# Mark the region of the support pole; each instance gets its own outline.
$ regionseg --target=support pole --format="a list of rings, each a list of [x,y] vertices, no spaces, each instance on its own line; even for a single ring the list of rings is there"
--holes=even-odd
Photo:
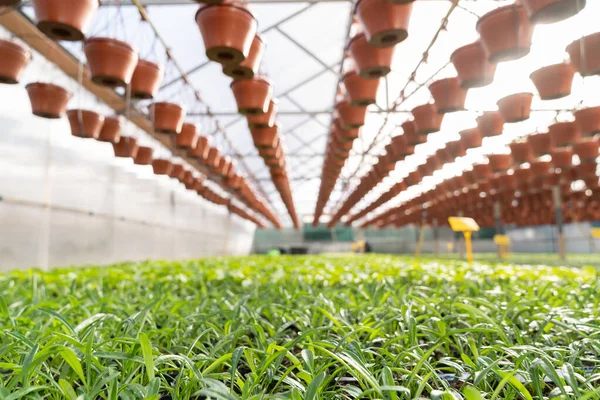
[[[564,233],[563,219],[562,208],[562,198],[559,186],[553,186],[552,191],[553,198],[553,202],[555,209],[555,214],[556,224],[558,232],[558,248],[561,262],[566,260],[566,245]]]
[[[500,203],[497,199],[494,203],[494,215],[496,231],[496,235],[504,235],[504,229],[502,224]],[[505,244],[498,244],[498,256],[501,261],[503,261],[505,257]]]
[[[439,255],[439,229],[438,222],[437,218],[434,218],[432,222],[433,224],[434,247],[434,252],[436,257],[440,256]]]
[[[425,210],[422,210],[422,215],[420,229],[418,240],[415,252],[415,257],[419,257],[421,253],[421,251],[424,241],[425,236],[426,220],[427,214]]]

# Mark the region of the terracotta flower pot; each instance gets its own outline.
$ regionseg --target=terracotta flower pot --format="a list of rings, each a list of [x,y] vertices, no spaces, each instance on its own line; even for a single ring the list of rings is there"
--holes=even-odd
[[[240,1],[227,1],[220,4],[201,6],[196,15],[195,19],[205,44],[206,54],[209,59],[224,65],[238,64],[249,57],[251,48],[257,32],[258,25],[256,20],[245,4]]]
[[[276,124],[272,127],[264,128],[256,128],[251,130],[251,134],[256,148],[275,148],[278,140],[279,128]]]
[[[137,64],[131,79],[131,97],[137,99],[153,99],[158,92],[164,73],[163,69],[159,65],[152,62],[140,59]]]
[[[248,124],[250,129],[259,128],[264,128],[271,127],[275,124],[277,109],[277,103],[275,99],[271,99],[268,109],[266,113],[261,115],[247,115]]]
[[[540,157],[544,155],[550,154],[552,147],[550,136],[546,133],[539,133],[527,137],[527,140],[531,147],[533,153],[535,157]]]
[[[359,0],[356,5],[356,10],[358,18],[362,25],[367,39],[370,45],[376,47],[391,47],[405,40],[408,36],[408,29],[413,6],[411,2],[406,2],[402,4],[394,3],[387,0]]]
[[[533,177],[532,171],[531,168],[519,168],[514,170],[514,174],[518,184],[522,184],[525,183],[530,182]]]
[[[569,53],[572,64],[582,76],[596,75],[600,74],[600,32],[596,32],[573,42],[567,46],[567,52]]]
[[[583,138],[573,145],[573,149],[575,154],[577,154],[581,161],[581,162],[585,162],[594,161],[598,158],[600,146],[600,141],[596,138]]]
[[[548,129],[548,133],[552,147],[557,148],[567,147],[572,145],[580,138],[581,134],[576,123],[574,122],[561,122],[551,125]]]
[[[210,147],[207,159],[206,160],[206,166],[210,168],[216,168],[220,162],[221,158],[220,152],[219,152],[218,148],[214,147]]]
[[[96,139],[100,142],[115,143],[119,142],[120,138],[121,128],[121,124],[120,120],[118,116],[106,116],[99,135]]]
[[[600,133],[600,106],[595,107],[590,107],[583,109],[579,110],[574,113],[576,122],[582,135],[586,137],[595,135]]]
[[[56,40],[75,41],[83,40],[90,25],[93,17],[98,8],[99,4],[99,0],[33,0],[32,2],[37,22],[37,27],[45,34],[52,39]]]
[[[544,100],[551,100],[565,97],[571,94],[571,90],[574,77],[576,71],[571,64],[564,62],[566,63],[557,64],[544,67],[532,73],[530,77],[537,89],[541,99]]]
[[[519,93],[507,96],[501,99],[497,103],[501,114],[506,123],[514,123],[523,121],[529,119],[530,116],[533,94],[529,93]]]
[[[33,114],[42,118],[55,119],[61,118],[65,113],[69,99],[71,98],[71,94],[65,89],[59,86],[47,83],[36,82],[28,84],[26,87],[31,104]]]
[[[522,0],[531,22],[534,24],[546,24],[558,22],[571,17],[579,13],[586,5],[586,0]]]
[[[484,50],[480,41],[470,44],[459,48],[452,53],[451,60],[457,71],[460,86],[464,89],[474,88],[487,86],[493,82],[496,69],[496,64],[488,61]]]
[[[155,159],[152,161],[152,165],[154,174],[159,175],[169,175],[171,172],[173,168],[173,164],[169,160],[163,159]]]
[[[15,42],[7,40],[0,40],[0,59],[3,62],[0,62],[0,84],[17,84],[19,81],[22,73],[30,61],[31,59],[31,52],[26,48]]]
[[[584,179],[592,176],[596,176],[597,167],[597,163],[593,162],[583,162],[573,168],[575,177],[576,180],[580,179]]]
[[[137,154],[139,147],[136,139],[132,137],[121,137],[117,143],[113,143],[113,147],[114,151],[116,157],[123,158],[135,158]]]
[[[134,158],[134,164],[139,165],[151,165],[153,157],[153,149],[149,147],[144,146],[140,146],[138,149],[136,156]]]
[[[491,154],[487,156],[491,167],[494,172],[504,172],[510,169],[512,165],[513,160],[511,154]]]
[[[208,157],[208,153],[210,148],[210,139],[204,136],[199,136],[197,139],[196,146],[189,152],[189,156],[198,159],[200,162],[204,163]]]
[[[469,149],[478,148],[482,146],[482,136],[479,128],[472,128],[470,129],[464,130],[460,132],[461,141],[464,145],[465,149]]]
[[[77,137],[86,138],[91,138],[95,139],[99,137],[104,121],[104,116],[92,111],[86,110],[69,110],[67,113],[72,135]]]
[[[561,148],[559,149],[553,149],[550,154],[552,158],[552,164],[555,168],[566,169],[572,167],[572,161],[574,153],[570,148]]]
[[[509,189],[514,188],[517,184],[517,179],[515,174],[503,174],[498,177],[498,183],[500,192],[501,191],[505,191]],[[513,189],[513,193],[514,195],[514,191]]]
[[[342,101],[336,105],[336,109],[339,114],[343,129],[353,129],[362,127],[365,123],[366,116],[367,112],[367,107],[359,107],[353,106],[347,101]]]
[[[218,166],[215,168],[215,172],[219,175],[222,176],[226,176],[229,172],[232,166],[231,160],[227,157],[222,157],[220,161]]]
[[[173,163],[171,171],[169,175],[170,177],[175,179],[179,181],[181,181],[184,179],[186,171],[183,165],[177,163]]]
[[[151,113],[153,113],[154,123],[154,129],[157,133],[170,134],[176,134],[180,132],[183,126],[186,113],[182,106],[177,104],[164,102],[153,103],[151,109]]]
[[[223,73],[228,76],[232,77],[234,79],[252,79],[258,74],[259,70],[266,46],[260,35],[255,35],[248,55],[245,60],[238,64],[228,64],[223,67]]]
[[[511,150],[511,155],[515,163],[519,164],[528,163],[532,161],[534,157],[532,149],[530,144],[527,140],[527,142],[513,142],[508,144]]]
[[[86,41],[84,49],[92,77],[92,81],[100,85],[113,88],[127,86],[131,81],[134,72],[138,62],[138,54],[136,50],[127,43],[111,38],[102,38],[98,37],[89,39]]]
[[[343,78],[343,82],[347,92],[351,105],[359,107],[364,107],[376,103],[376,98],[380,83],[380,79],[366,79],[362,77],[354,71],[345,74]]]
[[[349,51],[356,64],[357,70],[361,77],[368,79],[374,79],[383,77],[390,73],[395,47],[379,48],[369,45],[367,40],[364,34],[358,34],[351,39],[349,45]]]
[[[503,118],[501,113],[497,111],[484,112],[484,113],[476,119],[478,126],[483,137],[492,137],[501,135],[503,132],[505,122]]]
[[[519,59],[529,54],[533,32],[533,26],[529,21],[527,14],[523,6],[518,4],[511,4],[511,5],[500,7],[486,14],[480,18],[477,24],[477,30],[480,34],[483,47],[490,62],[495,63]]]
[[[438,113],[443,114],[464,110],[464,107],[467,94],[467,90],[460,87],[458,78],[446,78],[434,82],[428,87],[435,101],[435,106]]]
[[[176,147],[181,149],[185,149],[192,150],[196,147],[198,139],[197,128],[195,124],[188,123],[184,123],[180,132],[176,138]]]
[[[533,161],[531,164],[531,174],[532,172],[534,178],[545,177],[543,176],[549,175],[552,169],[552,164],[550,161],[546,161],[536,160],[538,161]]]
[[[282,153],[282,148],[279,146],[272,148],[262,148],[258,149],[259,155],[264,159],[277,158],[281,158],[283,154]]]
[[[231,83],[231,88],[235,97],[239,112],[244,115],[258,115],[267,113],[272,96],[272,87],[269,81],[260,77],[256,77],[252,79],[242,80],[236,80]]]
[[[464,143],[460,140],[454,140],[456,141],[451,141],[446,143],[446,146],[450,153],[453,161],[457,160],[455,159],[466,155],[466,149]]]
[[[435,105],[429,103],[417,107],[412,110],[412,114],[414,118],[414,122],[416,125],[416,129],[419,135],[427,135],[431,133],[437,132],[441,129],[441,125],[443,120],[443,114],[438,113]]]
[[[348,129],[341,128],[334,131],[337,136],[338,137],[340,142],[352,142],[359,137],[360,132],[359,128],[349,129]]]

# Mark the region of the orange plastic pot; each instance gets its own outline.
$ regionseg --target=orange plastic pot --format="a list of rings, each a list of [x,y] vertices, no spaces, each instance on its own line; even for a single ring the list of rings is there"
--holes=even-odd
[[[553,149],[550,154],[552,158],[552,164],[555,168],[566,169],[572,167],[572,161],[574,153],[570,148],[560,148],[558,149]]]
[[[177,135],[176,140],[176,147],[181,149],[185,149],[192,150],[196,147],[198,139],[197,128],[195,124],[188,123],[184,123],[179,134]]]
[[[131,81],[134,72],[138,62],[138,54],[136,50],[127,43],[111,38],[102,38],[99,37],[86,40],[84,50],[88,63],[92,77],[92,81],[100,85],[113,88],[127,86]]]
[[[459,48],[452,53],[451,60],[457,71],[460,86],[464,89],[474,88],[487,86],[493,82],[496,69],[496,64],[488,61],[484,50],[480,41],[478,41]]]
[[[347,92],[351,105],[360,107],[364,107],[376,103],[376,98],[380,83],[380,79],[366,79],[361,77],[357,72],[353,71],[345,74],[343,78],[343,82]]]
[[[272,96],[272,87],[269,81],[260,77],[256,77],[252,79],[242,80],[236,80],[231,83],[231,88],[235,97],[239,112],[244,115],[258,115],[267,113]]]
[[[69,110],[67,113],[72,135],[81,138],[91,138],[95,139],[99,137],[104,121],[104,116],[92,111],[86,110]]]
[[[477,120],[478,127],[483,137],[492,137],[502,135],[505,121],[504,120],[501,113],[497,111],[492,111],[488,112],[485,112],[475,120]]]
[[[531,111],[531,106],[533,98],[533,93],[519,93],[507,96],[501,99],[497,103],[501,115],[506,123],[517,123],[529,119]]]
[[[219,164],[221,159],[221,156],[219,151],[218,148],[214,147],[210,147],[208,154],[208,156],[205,163],[207,167],[208,167],[212,169],[216,168]]]
[[[575,154],[579,157],[582,162],[587,162],[594,161],[598,158],[600,146],[600,141],[596,138],[583,138],[573,145],[573,150]]]
[[[478,148],[482,146],[482,139],[481,131],[477,128],[473,128],[465,130],[460,132],[461,141],[466,149]]]
[[[152,161],[152,165],[154,174],[159,175],[169,175],[171,172],[173,168],[173,164],[169,160],[163,159],[155,159]]]
[[[183,126],[186,113],[182,106],[177,104],[164,102],[153,103],[151,111],[154,117],[154,129],[157,133],[170,134],[176,134],[180,132]]]
[[[361,77],[368,79],[374,79],[383,77],[390,73],[395,47],[380,48],[369,45],[365,35],[363,34],[358,34],[351,39],[349,46],[349,51],[356,64],[357,70]]]
[[[553,148],[559,148],[571,146],[573,144],[580,138],[581,134],[576,123],[574,122],[560,122],[549,126],[548,131],[548,136],[549,134],[551,144]]]
[[[140,59],[137,64],[131,79],[131,97],[137,99],[151,99],[155,97],[158,92],[164,73],[162,67],[152,62]]]
[[[50,119],[58,119],[62,117],[66,110],[68,102],[72,95],[65,89],[59,86],[47,83],[36,82],[28,84],[26,88],[31,104],[33,114],[40,117]]]
[[[367,111],[367,107],[361,107],[353,106],[347,101],[342,101],[336,105],[336,109],[340,117],[340,121],[343,129],[354,129],[362,127],[365,123],[366,115]]]
[[[140,146],[138,149],[136,156],[134,158],[134,164],[139,165],[151,165],[153,157],[153,149],[149,147],[144,146]]]
[[[358,18],[363,26],[366,38],[371,46],[382,48],[385,47],[391,47],[405,40],[408,36],[408,29],[413,7],[412,2],[405,2],[402,4],[394,3],[387,0],[359,0],[356,5],[356,10]]]
[[[511,168],[513,160],[511,154],[492,154],[487,156],[491,167],[494,172],[505,172]]]
[[[258,74],[265,49],[265,44],[263,40],[259,35],[255,35],[248,55],[245,60],[238,64],[228,64],[223,67],[223,73],[228,76],[232,77],[234,79],[252,79]]]
[[[443,114],[439,114],[435,104],[429,104],[429,103],[417,107],[412,110],[412,114],[414,118],[414,122],[416,126],[416,130],[419,135],[427,135],[431,133],[438,132],[441,128],[443,118]]]
[[[110,143],[115,143],[119,142],[121,130],[121,124],[120,120],[118,116],[106,116],[99,135],[97,138],[98,141]]]
[[[256,148],[275,148],[278,140],[279,128],[276,124],[275,126],[264,128],[259,128],[251,129],[251,134]]]
[[[576,122],[582,135],[586,137],[595,135],[600,133],[600,105],[595,107],[590,107],[583,109],[579,110],[574,113]]]
[[[535,157],[540,157],[544,155],[550,154],[552,149],[552,145],[550,137],[547,133],[541,133],[533,135],[527,137],[527,140],[531,147],[531,149]]]
[[[586,0],[522,0],[522,4],[524,5],[531,22],[534,24],[547,24],[561,21],[571,17],[579,13],[586,5]]]
[[[206,50],[206,54],[209,59],[224,65],[240,63],[249,57],[252,44],[257,32],[258,25],[256,20],[245,4],[240,1],[226,1],[221,4],[207,5],[202,5],[198,11],[195,18],[204,42]]]
[[[123,158],[135,158],[137,154],[139,147],[136,139],[132,137],[121,137],[117,143],[113,143],[113,147],[114,151],[116,157]]]
[[[56,40],[75,41],[83,40],[90,25],[93,17],[98,8],[99,4],[99,0],[33,0],[32,3],[37,23],[37,27],[45,34],[52,39]]]
[[[516,164],[530,163],[534,158],[533,153],[531,146],[529,142],[513,142],[509,144],[511,151],[511,155]]]
[[[511,5],[500,7],[486,14],[480,18],[477,24],[477,30],[480,35],[482,44],[487,56],[488,60],[493,63],[515,60],[523,57],[529,54],[533,32],[533,26],[529,21],[527,14],[523,6],[518,4],[511,4]]]
[[[0,40],[0,59],[3,62],[0,62],[0,84],[17,84],[19,81],[22,73],[30,61],[31,59],[31,52],[26,48],[15,42],[7,40]]]
[[[271,99],[268,109],[266,113],[261,115],[247,115],[247,119],[248,123],[250,129],[259,128],[264,128],[271,127],[275,124],[277,109],[277,103],[275,99]]]
[[[208,138],[204,136],[199,136],[197,140],[195,148],[189,152],[190,157],[197,158],[200,162],[204,163],[208,157],[208,153],[210,148],[210,142]]]
[[[443,114],[464,110],[465,103],[467,94],[467,90],[460,87],[459,80],[458,78],[446,78],[434,82],[428,87],[435,101],[435,106],[438,113]]]
[[[575,68],[569,63],[562,63],[543,67],[531,74],[530,77],[537,89],[542,100],[551,100],[561,98],[570,95],[575,72]]]
[[[567,52],[569,53],[572,64],[582,76],[596,75],[600,74],[600,32],[596,32],[573,42],[567,46]]]

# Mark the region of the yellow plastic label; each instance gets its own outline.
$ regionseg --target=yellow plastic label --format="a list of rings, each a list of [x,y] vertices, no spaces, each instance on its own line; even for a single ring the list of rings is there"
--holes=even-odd
[[[600,228],[592,228],[591,231],[593,237],[599,239],[600,239]]]
[[[448,220],[451,227],[453,231],[458,232],[472,232],[481,230],[479,226],[474,219],[470,218],[462,217],[449,217]]]
[[[511,241],[509,236],[503,235],[495,235],[494,238],[494,242],[496,245],[500,245],[507,246],[511,244]]]

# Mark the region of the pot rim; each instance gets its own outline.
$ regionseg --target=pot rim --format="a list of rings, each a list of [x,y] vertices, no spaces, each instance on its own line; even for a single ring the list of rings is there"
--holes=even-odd
[[[562,61],[564,62],[544,66],[534,71],[530,74],[530,79],[532,79],[533,81],[534,76],[538,75],[551,69],[552,68],[563,67],[568,67],[568,68],[573,70],[573,73],[577,72],[576,71],[571,62],[567,61]]]
[[[435,112],[435,104],[433,103],[425,103],[427,104],[423,104],[416,107],[411,110],[411,113],[414,113],[416,110],[417,112],[419,111],[426,108],[427,107],[433,107]],[[414,121],[406,121],[409,122],[416,122]]]
[[[64,88],[61,86],[50,83],[42,82],[33,82],[28,84],[24,87],[27,89],[31,87],[38,87],[60,91],[67,94],[69,98],[72,97],[72,93],[68,90]]]
[[[575,48],[579,43],[582,39],[585,42],[586,39],[598,36],[599,38],[600,36],[600,32],[595,32],[590,34],[589,34],[579,38],[570,43],[567,47],[567,52],[569,52],[569,49]]]
[[[476,28],[477,32],[480,32],[480,24],[487,19],[492,16],[506,11],[510,9],[524,9],[524,6],[521,4],[512,3],[514,4],[511,4],[499,7],[487,13],[480,17],[476,24]]]
[[[168,108],[176,108],[179,110],[184,111],[184,107],[176,103],[166,102],[156,102],[151,105],[155,108],[156,108],[156,106]]]
[[[139,58],[141,59],[138,59],[138,65],[137,63],[138,67],[140,64],[145,66],[152,67],[160,71],[164,70],[163,69],[163,67],[157,63],[147,60],[143,59]]]
[[[67,111],[67,115],[78,113],[97,116],[100,118],[98,119],[104,120],[105,118],[103,115],[97,112],[91,110],[85,109],[70,109],[68,110]]]
[[[26,58],[30,60],[32,56],[32,54],[30,49],[14,41],[5,39],[0,39],[0,46],[4,46],[6,47],[24,54]]]
[[[245,12],[248,13],[255,22],[258,23],[257,19],[256,18],[250,11],[250,10],[239,5],[230,3],[219,3],[217,4],[201,4],[195,15],[194,19],[197,23],[198,16],[201,12],[211,8],[218,7],[229,7],[237,9]]]
[[[479,40],[476,41],[471,43],[460,47],[454,50],[450,56],[450,60],[452,60],[458,52],[463,51],[469,48],[474,47],[476,46],[481,48],[481,41]]]
[[[353,42],[354,43],[356,41],[361,39],[363,37],[366,42],[366,36],[364,32],[360,32],[362,33],[355,34],[348,42],[347,49],[349,49]]]
[[[433,82],[429,85],[429,88],[431,91],[432,87],[441,85],[451,81],[457,81],[457,86],[460,90],[460,86],[458,84],[458,77],[448,77],[450,78],[445,78],[439,79]]]
[[[106,37],[92,37],[85,40],[85,48],[87,48],[89,44],[100,44],[104,43],[118,47],[124,48],[129,51],[136,54],[138,53],[134,47],[128,43],[114,38]]]
[[[529,92],[519,92],[521,93],[517,93],[511,94],[502,98],[498,100],[496,104],[499,106],[500,103],[504,101],[508,101],[514,98],[526,96],[532,98],[534,97],[533,93]]]
[[[271,87],[271,83],[270,80],[265,77],[260,76],[256,76],[251,79],[247,79],[233,80],[230,86],[232,89],[235,84],[243,83],[256,82],[266,84]]]

